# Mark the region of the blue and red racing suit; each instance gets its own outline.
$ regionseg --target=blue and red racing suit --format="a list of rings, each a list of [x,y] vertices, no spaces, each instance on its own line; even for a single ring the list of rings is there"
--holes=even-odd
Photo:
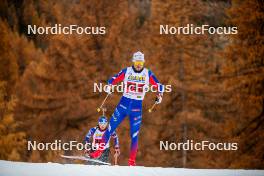
[[[85,141],[86,143],[90,143],[91,141],[92,146],[95,148],[101,143],[102,139],[102,138],[104,134],[107,130],[102,130],[97,126],[92,128],[91,128],[88,133],[87,133],[85,137]],[[117,133],[114,131],[111,135],[111,136],[114,140],[114,146],[115,148],[119,148],[119,141]],[[109,142],[104,145],[104,149],[109,148],[110,146]]]
[[[108,129],[103,138],[104,142],[108,142],[112,133],[113,133],[123,120],[127,116],[129,116],[130,126],[130,135],[131,139],[130,156],[129,161],[135,162],[138,145],[138,136],[142,120],[142,101],[145,95],[144,86],[148,86],[151,85],[155,87],[161,95],[163,91],[163,87],[151,71],[145,68],[138,72],[133,67],[128,67],[122,70],[116,75],[111,78],[108,82],[109,85],[114,85],[122,82],[127,85],[127,89],[123,93],[122,97],[110,119]],[[96,157],[100,156],[100,151],[93,153],[92,157]],[[135,85],[139,86],[135,89]]]

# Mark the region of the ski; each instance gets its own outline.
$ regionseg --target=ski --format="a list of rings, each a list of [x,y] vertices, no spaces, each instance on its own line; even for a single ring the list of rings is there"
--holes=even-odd
[[[106,165],[112,165],[110,163],[101,161],[94,159],[89,158],[84,156],[73,156],[61,155],[61,157],[69,159],[74,159],[79,160],[90,161]]]

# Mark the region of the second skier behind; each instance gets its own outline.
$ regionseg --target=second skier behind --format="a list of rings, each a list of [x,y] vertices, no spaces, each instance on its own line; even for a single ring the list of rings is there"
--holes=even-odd
[[[104,145],[104,146],[100,146],[101,143],[102,145],[102,138],[107,129],[108,125],[108,121],[106,117],[105,116],[101,116],[98,121],[98,125],[97,126],[90,129],[85,138],[85,142],[91,144],[91,151],[87,150],[85,152],[86,156],[90,157],[89,156],[89,153],[93,151],[93,147],[98,147],[100,150],[100,147],[102,147],[102,152],[101,156],[96,159],[103,162],[109,163],[110,147],[110,146],[109,142],[105,144]],[[111,135],[111,136],[114,140],[115,155],[120,155],[119,140],[116,132],[114,131]],[[91,162],[87,163],[92,165],[95,164],[99,164],[97,163]]]

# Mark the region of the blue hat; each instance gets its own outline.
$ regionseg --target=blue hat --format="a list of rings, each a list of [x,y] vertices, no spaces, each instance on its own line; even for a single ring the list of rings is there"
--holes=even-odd
[[[107,117],[103,116],[101,116],[98,121],[99,124],[104,124],[108,123]]]

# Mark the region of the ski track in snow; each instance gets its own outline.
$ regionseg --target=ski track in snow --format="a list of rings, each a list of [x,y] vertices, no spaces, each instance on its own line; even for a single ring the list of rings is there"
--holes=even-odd
[[[17,162],[0,160],[0,176],[264,176],[264,170],[260,170],[226,169],[196,169],[174,168],[148,167],[138,166],[134,167],[126,166],[96,166],[77,164],[70,164],[48,163],[37,163]]]

